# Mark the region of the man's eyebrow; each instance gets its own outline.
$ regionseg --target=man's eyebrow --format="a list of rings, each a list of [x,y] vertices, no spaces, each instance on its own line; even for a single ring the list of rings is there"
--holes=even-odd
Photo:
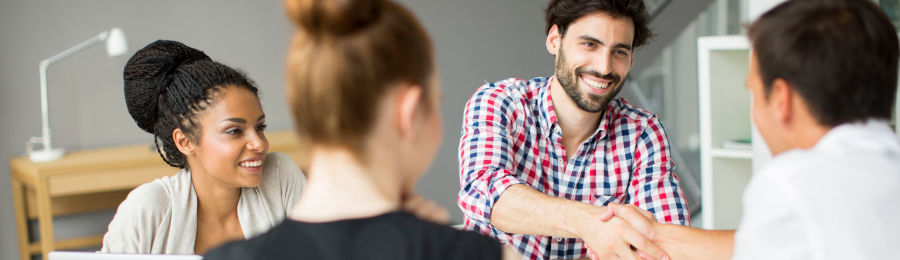
[[[594,37],[587,35],[581,35],[577,38],[584,40],[595,42],[601,45],[605,45],[606,44],[602,41]],[[632,46],[629,44],[623,43],[619,43],[612,46],[615,48],[623,48],[628,50],[632,50]]]
[[[577,38],[584,40],[595,42],[600,44],[601,45],[605,45],[605,43],[596,38],[586,35],[581,35]]]
[[[629,44],[621,43],[619,43],[614,46],[616,48],[622,48],[630,50],[632,50],[632,46]]]

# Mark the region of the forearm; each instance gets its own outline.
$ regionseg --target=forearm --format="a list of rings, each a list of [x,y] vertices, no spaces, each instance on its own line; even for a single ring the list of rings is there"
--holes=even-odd
[[[653,239],[673,260],[684,259],[730,259],[732,255],[734,246],[734,230],[706,230],[669,224],[660,224]]]
[[[604,207],[548,196],[526,185],[519,184],[510,187],[503,193],[493,207],[490,220],[492,226],[507,233],[554,236],[563,237],[580,237],[579,232],[584,224],[602,213]]]

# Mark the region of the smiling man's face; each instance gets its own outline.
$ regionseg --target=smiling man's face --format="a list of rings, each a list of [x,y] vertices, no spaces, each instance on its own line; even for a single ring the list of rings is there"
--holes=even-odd
[[[618,93],[621,89],[633,63],[633,49],[634,27],[630,18],[624,17],[612,17],[601,12],[597,12],[580,18],[571,23],[564,34],[559,39],[560,43],[556,58],[555,74],[560,84],[571,99],[576,103],[579,108],[588,112],[600,112]]]

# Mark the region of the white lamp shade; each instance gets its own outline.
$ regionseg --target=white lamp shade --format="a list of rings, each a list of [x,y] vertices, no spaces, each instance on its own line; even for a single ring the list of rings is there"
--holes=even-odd
[[[106,42],[106,47],[108,55],[112,57],[122,55],[128,51],[128,47],[126,38],[124,34],[120,28],[114,28],[109,31],[108,39],[107,37]]]

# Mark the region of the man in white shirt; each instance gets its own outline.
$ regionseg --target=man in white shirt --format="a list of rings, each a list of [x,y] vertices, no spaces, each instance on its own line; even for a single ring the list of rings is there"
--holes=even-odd
[[[896,32],[885,14],[871,1],[849,0],[792,0],[775,7],[750,26],[749,35],[753,50],[746,84],[753,97],[752,118],[775,158],[763,169],[754,174],[744,194],[744,213],[737,231],[707,230],[657,223],[644,211],[629,205],[611,205],[602,219],[608,220],[614,216],[624,219],[661,247],[674,259],[900,259],[900,141],[889,125],[897,87],[898,57],[900,49]]]

